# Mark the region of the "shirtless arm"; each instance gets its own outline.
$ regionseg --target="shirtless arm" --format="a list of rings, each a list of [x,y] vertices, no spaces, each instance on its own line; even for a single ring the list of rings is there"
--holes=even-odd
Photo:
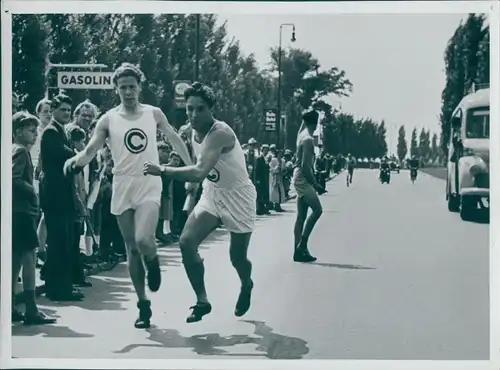
[[[234,146],[235,140],[234,136],[223,130],[213,130],[211,134],[206,139],[206,143],[202,151],[196,164],[184,167],[174,168],[176,167],[164,167],[162,173],[181,181],[194,182],[199,182],[206,178],[209,173],[216,164],[220,156],[226,148],[230,148]]]
[[[107,115],[103,115],[99,120],[96,125],[94,132],[90,140],[85,149],[80,152],[73,157],[66,161],[64,168],[64,173],[67,173],[69,169],[80,168],[86,166],[96,156],[98,152],[103,146],[108,136],[109,121]]]
[[[314,158],[314,143],[312,138],[306,138],[299,144],[303,146],[302,152],[302,156],[300,164],[301,171],[309,183],[316,188],[318,185],[314,176],[311,164]]]
[[[193,162],[190,155],[188,150],[184,142],[177,132],[173,129],[164,113],[158,108],[155,108],[154,112],[154,116],[158,125],[158,129],[164,133],[175,151],[177,152],[185,164],[188,166],[192,165]]]

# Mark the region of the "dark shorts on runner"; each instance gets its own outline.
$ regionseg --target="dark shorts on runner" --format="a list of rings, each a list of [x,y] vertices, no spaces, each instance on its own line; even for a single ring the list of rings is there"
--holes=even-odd
[[[21,253],[33,250],[38,247],[39,241],[37,231],[37,216],[24,213],[16,213],[15,211],[12,215],[12,249],[13,253]]]

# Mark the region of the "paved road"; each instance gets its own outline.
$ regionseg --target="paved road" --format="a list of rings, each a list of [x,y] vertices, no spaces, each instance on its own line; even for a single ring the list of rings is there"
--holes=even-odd
[[[457,214],[448,213],[443,197],[444,181],[422,174],[413,186],[406,171],[394,176],[391,185],[380,185],[375,171],[357,170],[352,187],[346,189],[344,173],[328,184],[328,193],[323,196],[324,214],[311,240],[311,251],[320,258],[316,264],[299,264],[291,262],[294,203],[285,205],[287,213],[261,219],[252,241],[250,256],[254,264],[255,289],[252,309],[241,321],[232,314],[240,285],[228,259],[227,235],[219,231],[201,251],[205,259],[208,291],[214,308],[213,313],[197,324],[186,324],[184,320],[194,298],[180,262],[180,252],[175,248],[161,249],[164,286],[152,296],[155,327],[147,331],[134,329],[135,299],[123,265],[109,273],[91,278],[95,286],[88,289],[86,301],[77,305],[57,305],[41,299],[44,308],[60,316],[57,326],[29,328],[18,326],[13,328],[13,356],[42,358],[63,356],[67,358],[171,358],[374,359],[487,359],[489,355],[488,240],[488,225],[462,222]]]

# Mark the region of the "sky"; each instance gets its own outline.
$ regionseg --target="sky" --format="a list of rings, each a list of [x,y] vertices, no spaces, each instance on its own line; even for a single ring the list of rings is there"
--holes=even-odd
[[[283,28],[283,48],[291,47],[309,50],[325,69],[335,66],[345,71],[347,77],[353,84],[353,91],[350,97],[328,99],[329,104],[342,107],[342,111],[353,114],[357,118],[368,117],[378,121],[385,120],[387,129],[387,141],[390,152],[396,152],[397,131],[401,125],[405,126],[408,141],[414,126],[419,132],[423,127],[440,135],[439,116],[441,105],[441,94],[445,84],[444,52],[448,41],[466,14],[413,14],[371,15],[367,14],[351,15],[265,15],[219,14],[219,22],[227,21],[228,36],[240,41],[240,47],[245,55],[253,53],[261,68],[266,68],[269,62],[269,49],[279,43],[279,25],[283,23],[294,23],[296,27],[296,42],[290,42],[292,28]]]

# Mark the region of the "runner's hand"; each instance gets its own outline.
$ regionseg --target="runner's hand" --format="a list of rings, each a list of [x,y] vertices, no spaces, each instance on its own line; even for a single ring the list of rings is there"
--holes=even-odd
[[[185,189],[187,193],[188,194],[196,192],[196,191],[198,188],[198,184],[196,183],[191,183],[189,182],[185,184]]]
[[[162,166],[159,165],[148,161],[144,165],[143,171],[144,175],[150,175],[157,176],[161,176],[162,172]]]
[[[67,160],[66,161],[63,167],[63,171],[64,175],[67,175],[74,171],[76,166],[77,160],[76,156],[73,157]]]

